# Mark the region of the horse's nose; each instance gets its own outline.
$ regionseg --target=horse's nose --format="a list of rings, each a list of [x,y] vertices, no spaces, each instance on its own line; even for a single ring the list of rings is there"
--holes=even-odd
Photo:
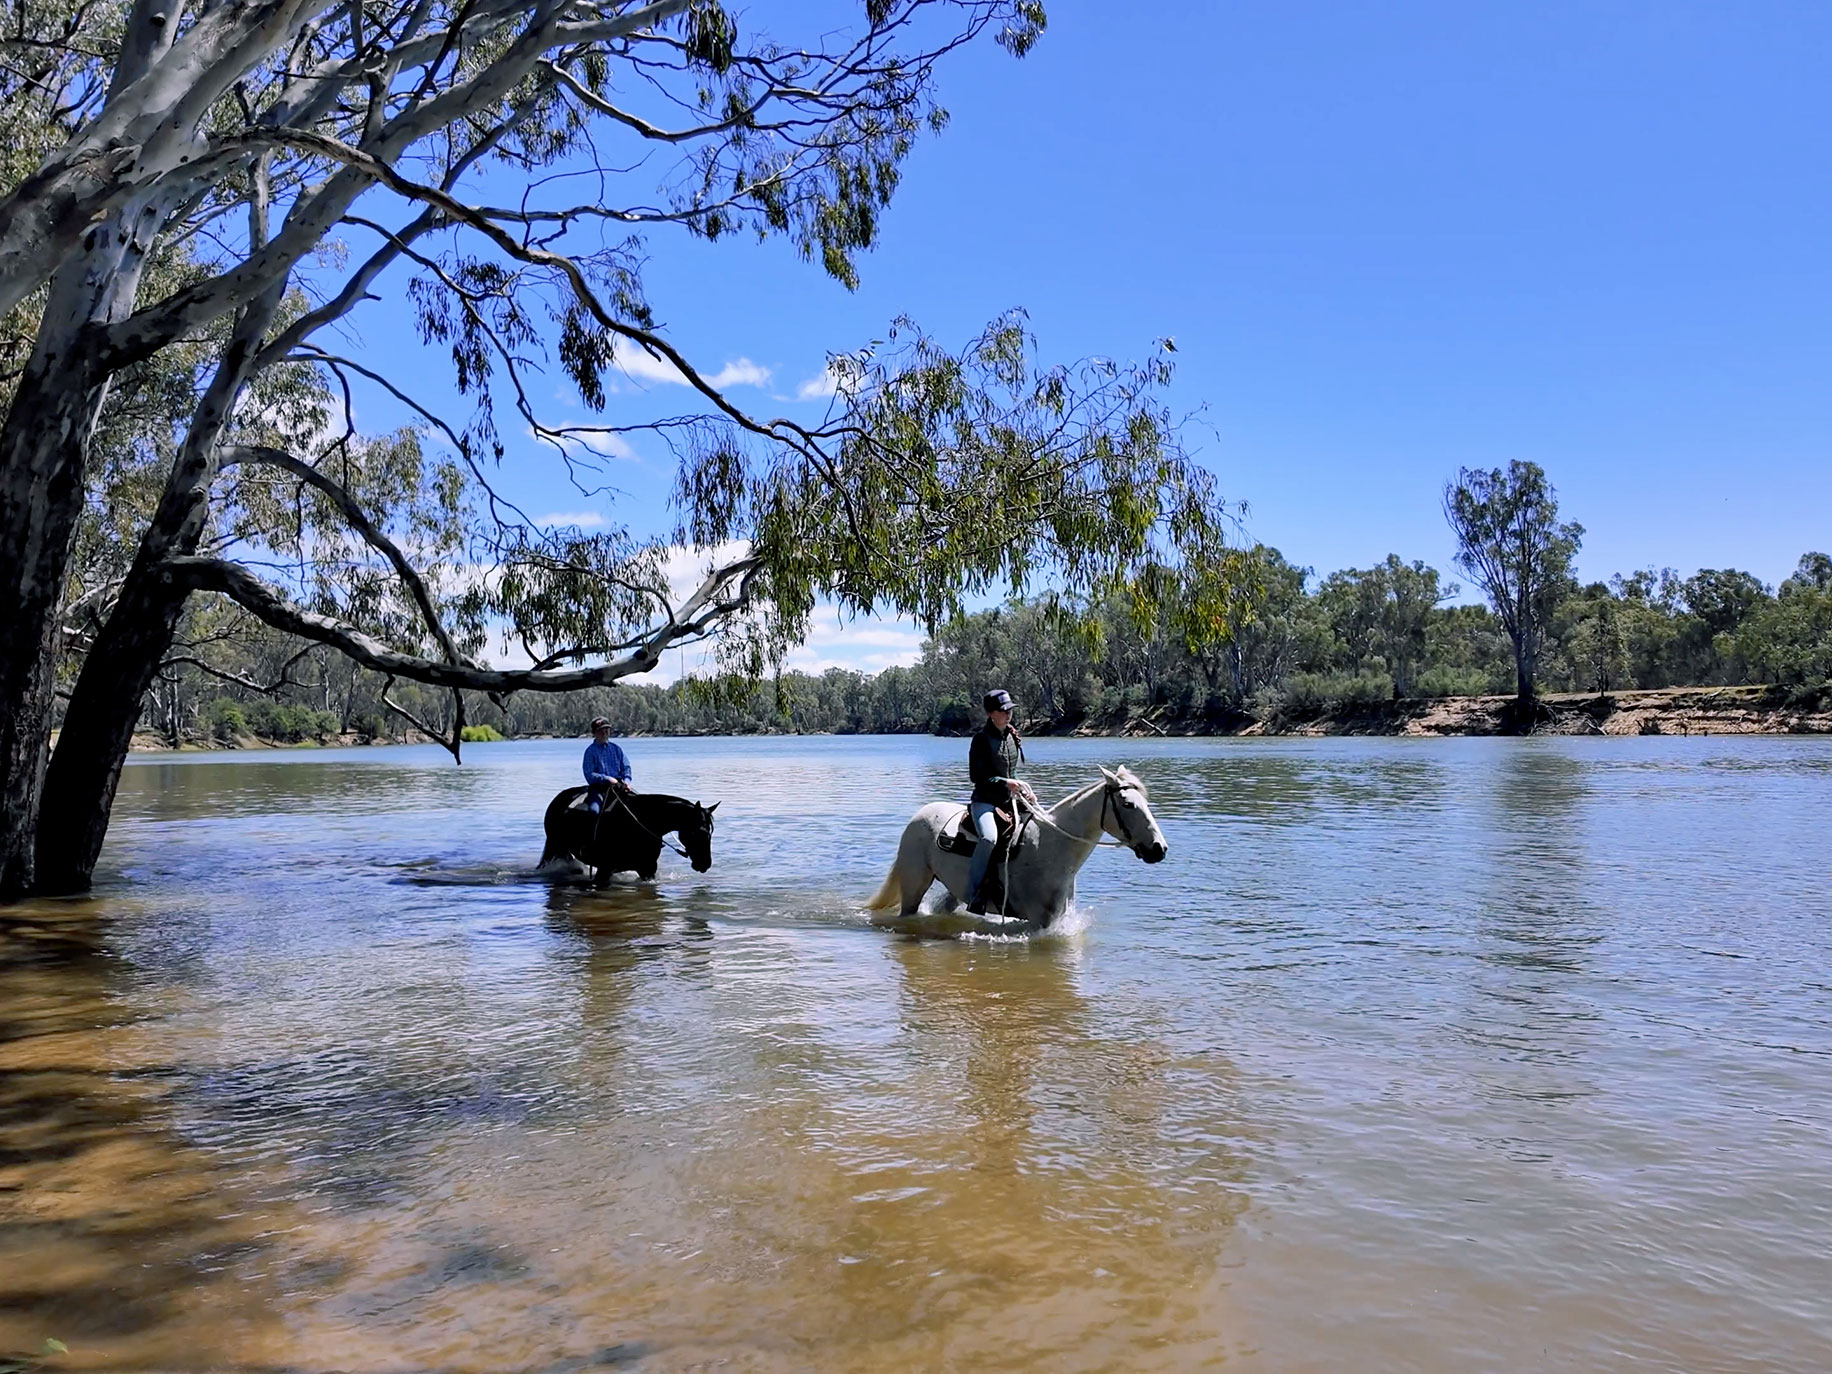
[[[1141,854],[1142,859],[1149,864],[1155,864],[1160,862],[1167,856],[1168,846],[1162,843],[1154,843],[1142,849]]]

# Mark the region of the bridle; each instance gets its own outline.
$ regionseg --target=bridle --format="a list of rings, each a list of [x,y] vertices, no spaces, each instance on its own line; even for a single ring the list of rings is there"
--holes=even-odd
[[[1132,834],[1117,803],[1117,795],[1131,785],[1117,779],[1105,782],[1103,789],[1103,801],[1101,817],[1101,828],[1104,834],[1107,815],[1110,808],[1122,839],[1118,842],[1136,853],[1139,847]]]
[[[1100,826],[1103,838],[1089,840],[1066,831],[1049,819],[1041,807],[1031,806],[1028,814],[1039,823],[1076,842],[1097,847],[1125,847],[1137,853],[1138,843],[1133,837],[1116,802],[1117,794],[1128,789],[1132,785],[1119,779],[1105,779],[1103,783],[1103,797]],[[1105,838],[1105,823],[1110,808],[1117,827],[1123,839]]]
[[[615,804],[622,806],[638,829],[679,856],[687,859],[691,862],[693,857],[685,848],[679,847],[667,840],[664,834],[658,834],[649,828],[636,814],[626,801],[623,793],[617,791],[612,798]],[[709,843],[712,828],[709,814],[707,831]],[[696,808],[700,814],[705,814],[705,808]]]

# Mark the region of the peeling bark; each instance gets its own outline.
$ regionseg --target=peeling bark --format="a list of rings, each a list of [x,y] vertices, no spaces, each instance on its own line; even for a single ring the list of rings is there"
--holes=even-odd
[[[145,696],[173,642],[189,590],[161,574],[168,558],[194,554],[207,524],[209,490],[218,470],[217,444],[231,419],[281,295],[277,287],[249,306],[243,314],[192,419],[190,428],[112,612],[84,660],[47,773],[35,847],[37,888],[61,892],[87,889],[106,834],[116,789]]]
[[[80,329],[66,334],[67,346],[38,354],[29,367],[0,439],[0,901],[28,891],[33,881],[33,843],[46,764],[60,607],[72,539],[83,502],[87,439],[106,384]]]
[[[71,546],[85,496],[84,478],[94,426],[107,392],[110,367],[101,339],[107,328],[131,312],[152,234],[165,216],[164,200],[129,202],[118,215],[90,227],[80,251],[54,277],[36,344],[0,434],[0,900],[11,900],[33,887],[35,841],[46,768],[60,608]]]

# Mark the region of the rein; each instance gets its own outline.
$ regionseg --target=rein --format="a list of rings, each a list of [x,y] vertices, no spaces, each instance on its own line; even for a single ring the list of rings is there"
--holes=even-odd
[[[683,848],[678,847],[666,839],[665,834],[659,834],[649,829],[628,804],[622,792],[615,792],[612,800],[624,809],[638,828],[665,847],[671,850],[681,857],[691,860],[692,856]]]
[[[1123,847],[1136,850],[1136,842],[1130,839],[1130,832],[1115,807],[1113,814],[1125,839],[1112,839],[1104,836],[1091,840],[1067,831],[1049,819],[1042,807],[1024,803],[1029,815],[1040,824],[1075,842],[1093,847]],[[1121,789],[1112,783],[1103,783],[1103,800],[1101,816],[1101,829],[1103,833],[1108,809],[1112,807],[1115,791]]]

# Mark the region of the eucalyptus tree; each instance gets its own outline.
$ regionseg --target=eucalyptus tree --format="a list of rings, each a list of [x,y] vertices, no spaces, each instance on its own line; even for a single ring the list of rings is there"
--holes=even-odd
[[[1832,683],[1832,558],[1822,552],[1810,552],[1801,556],[1795,572],[1781,583],[1774,598],[1756,604],[1734,633],[1734,653],[1770,682],[1820,686]]]
[[[1426,656],[1426,631],[1430,613],[1455,587],[1440,591],[1439,573],[1421,560],[1406,563],[1393,553],[1372,569],[1348,569],[1330,575],[1320,585],[1317,595],[1324,612],[1347,653],[1351,671],[1360,671],[1368,659],[1378,658],[1392,677],[1395,697],[1411,696]]]
[[[7,164],[15,177],[0,204],[0,310],[25,338],[0,434],[0,895],[88,881],[132,726],[192,594],[214,592],[279,630],[337,649],[378,673],[451,691],[451,749],[463,724],[463,692],[566,691],[648,671],[670,645],[713,640],[725,665],[754,673],[798,638],[819,599],[943,621],[968,597],[1046,577],[1091,595],[1138,582],[1140,570],[1214,534],[1219,510],[1206,474],[1186,459],[1158,398],[1169,365],[1041,367],[1022,317],[1006,316],[957,352],[901,321],[883,345],[834,357],[834,407],[815,425],[751,414],[658,329],[642,287],[643,233],[777,236],[850,285],[916,137],[943,124],[935,64],[982,34],[1021,56],[1042,32],[1043,12],[1032,0],[869,0],[858,18],[810,16],[807,43],[742,38],[732,17],[710,0],[259,0],[246,4],[135,1],[20,8],[6,35],[5,96],[59,137]],[[110,397],[147,364],[198,344],[188,418],[156,444],[156,489],[130,564],[83,583],[82,665],[46,777],[49,707],[85,516],[97,508],[92,439]],[[498,492],[501,410],[578,471],[637,427],[668,439],[678,460],[677,527],[663,532],[544,530]],[[399,367],[340,348],[343,321],[403,277],[426,342],[448,352],[468,416],[412,390]],[[557,424],[539,410],[532,372],[556,364],[594,411],[631,362],[670,372],[696,401],[684,415],[615,423]],[[396,435],[360,437],[349,399],[363,381],[394,394],[418,422]],[[529,667],[489,668],[481,653],[498,632],[525,651]],[[669,574],[686,549],[698,571],[683,591]]]
[[[1278,687],[1288,674],[1317,655],[1321,626],[1305,590],[1313,570],[1289,563],[1275,547],[1256,545],[1244,550],[1209,549],[1186,564],[1172,613],[1184,644],[1212,693],[1223,692],[1236,707],[1259,690]]]
[[[1583,537],[1582,525],[1559,521],[1556,494],[1539,465],[1515,459],[1506,470],[1463,470],[1444,488],[1444,511],[1458,542],[1457,563],[1485,593],[1511,642],[1515,667],[1517,720],[1529,728],[1534,717],[1535,677],[1547,627],[1556,608],[1572,586],[1571,563]]]

